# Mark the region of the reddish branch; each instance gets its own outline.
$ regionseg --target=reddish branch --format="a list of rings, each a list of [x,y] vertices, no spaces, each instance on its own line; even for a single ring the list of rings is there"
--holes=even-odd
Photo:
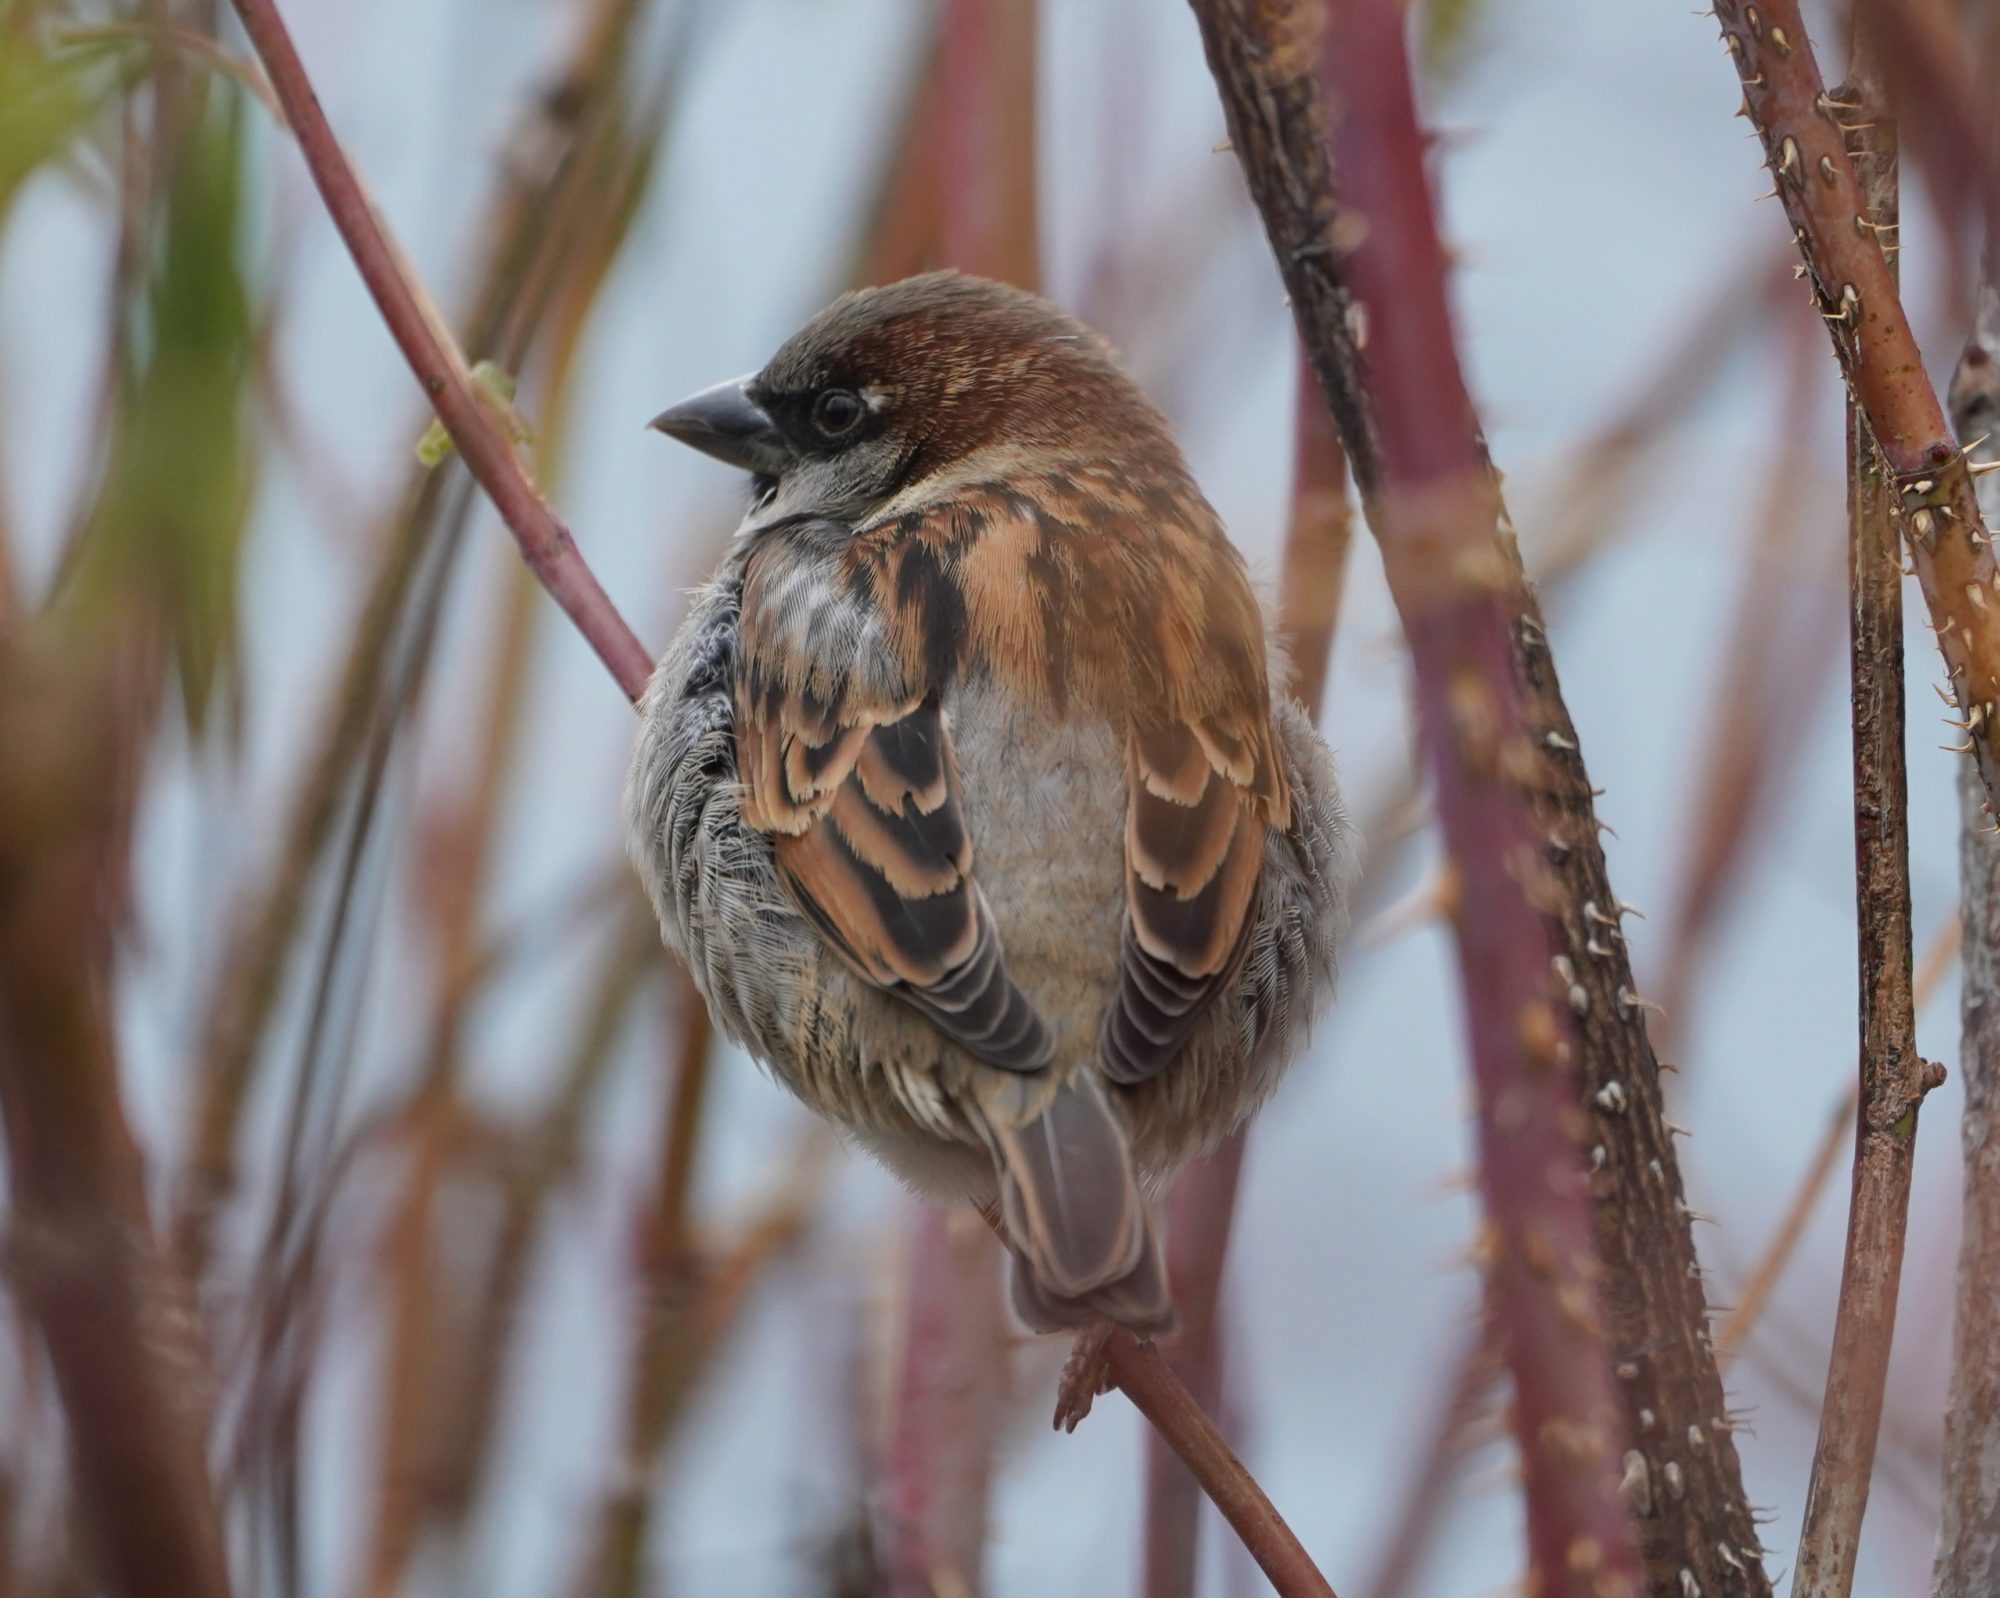
[[[1153,1343],[1137,1341],[1120,1330],[1105,1345],[1103,1356],[1118,1386],[1161,1435],[1169,1439],[1177,1455],[1229,1523],[1282,1598],[1335,1598],[1332,1589],[1265,1494],[1219,1434]]]
[[[1333,0],[1328,88],[1342,112],[1331,135],[1352,227],[1317,246],[1338,251],[1353,310],[1332,330],[1302,314],[1301,331],[1317,357],[1331,331],[1343,366],[1362,363],[1368,434],[1354,464],[1413,656],[1419,732],[1453,878],[1459,968],[1479,1100],[1478,1135],[1487,1220],[1486,1265],[1496,1328],[1515,1382],[1515,1426],[1526,1474],[1532,1587],[1551,1595],[1636,1592],[1639,1562],[1619,1484],[1618,1414],[1595,1282],[1595,1256],[1570,1028],[1550,971],[1560,950],[1546,914],[1560,887],[1548,874],[1528,790],[1548,785],[1545,730],[1535,725],[1513,672],[1513,636],[1523,608],[1522,582],[1497,549],[1499,505],[1451,337],[1445,275],[1407,67],[1401,12],[1392,0]],[[1249,73],[1311,43],[1308,35],[1223,0],[1196,0],[1235,140],[1269,224],[1286,199],[1256,181],[1271,135],[1249,90]]]
[[[1314,67],[1317,49],[1295,6],[1272,0],[1194,0],[1233,139],[1408,622],[1426,720],[1425,748],[1454,865],[1482,1092],[1502,1094],[1483,1111],[1489,1204],[1502,1226],[1496,1328],[1517,1371],[1531,1363],[1514,1419],[1529,1442],[1531,1513],[1544,1592],[1579,1584],[1568,1556],[1629,1588],[1629,1529],[1603,1487],[1611,1474],[1634,1510],[1648,1590],[1658,1593],[1768,1593],[1716,1369],[1678,1167],[1661,1109],[1659,1076],[1603,860],[1589,782],[1534,600],[1483,460],[1447,332],[1450,322],[1395,6],[1346,0],[1329,7],[1342,116],[1330,165]],[[1577,1196],[1540,1179],[1576,1171],[1575,1135],[1588,1138],[1600,1279],[1522,1222],[1547,1210],[1571,1243]],[[1590,1409],[1604,1397],[1604,1353],[1569,1287],[1595,1288],[1624,1427]],[[1524,1348],[1522,1332],[1552,1325],[1560,1342]],[[1578,1528],[1548,1569],[1555,1526]],[[1549,1468],[1565,1444],[1580,1458],[1575,1472]],[[1540,1272],[1551,1260],[1582,1278],[1558,1284]],[[1564,1429],[1580,1413],[1598,1420],[1596,1432]],[[1576,1351],[1550,1368],[1551,1345]],[[1502,947],[1495,929],[1521,935]]]
[[[1924,368],[1883,244],[1893,242],[1895,218],[1874,214],[1850,155],[1850,140],[1866,131],[1866,110],[1855,97],[1827,93],[1796,0],[1716,0],[1715,13],[1743,84],[1746,110],[1765,147],[1767,162],[1855,404],[1865,418],[1886,465],[1904,534],[1960,704],[1967,707],[1967,752],[1974,754],[1990,798],[2000,793],[2000,571],[1991,554],[1968,461],[1952,436],[1942,404]]]
[[[598,655],[627,697],[636,701],[652,671],[652,660],[583,561],[566,526],[536,487],[509,440],[503,423],[481,398],[457,343],[424,312],[406,269],[335,139],[286,27],[271,0],[233,0],[239,18],[270,79],[330,215],[390,331],[468,467],[500,513],[532,571]]]
[[[886,1500],[881,1506],[881,1562],[885,1598],[932,1598],[937,1593],[982,1591],[988,1496],[996,1434],[1006,1391],[1005,1311],[1000,1301],[997,1253],[991,1235],[974,1211],[926,1208],[911,1214],[908,1270],[911,1287],[889,1444]]]

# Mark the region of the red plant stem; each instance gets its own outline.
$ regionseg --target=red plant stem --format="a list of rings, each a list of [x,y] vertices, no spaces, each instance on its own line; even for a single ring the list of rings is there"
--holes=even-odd
[[[1140,1342],[1121,1330],[1107,1342],[1103,1355],[1118,1386],[1161,1435],[1167,1438],[1179,1457],[1229,1523],[1282,1598],[1334,1598],[1333,1590],[1282,1518],[1151,1341]]]
[[[399,254],[337,142],[274,0],[231,0],[264,67],[330,215],[393,336],[470,471],[488,495],[518,543],[524,560],[598,655],[629,700],[640,698],[654,662],[620,615],[577,550],[568,529],[532,481],[495,414],[480,397],[461,350],[423,309]]]
[[[1367,226],[1345,261],[1350,284],[1369,321],[1363,356],[1382,470],[1372,517],[1413,657],[1419,728],[1456,889],[1459,962],[1479,1101],[1478,1144],[1492,1255],[1489,1278],[1497,1329],[1515,1384],[1515,1423],[1526,1475],[1530,1560],[1545,1593],[1635,1590],[1638,1560],[1617,1479],[1617,1406],[1595,1298],[1595,1256],[1565,1023],[1548,990],[1555,946],[1537,900],[1549,891],[1524,790],[1541,782],[1542,747],[1514,685],[1511,631],[1519,608],[1510,577],[1491,560],[1498,510],[1453,341],[1445,273],[1410,80],[1400,10],[1391,0],[1333,0],[1329,85],[1341,109],[1330,138],[1346,201]]]
[[[67,1422],[66,1469],[96,1589],[118,1598],[226,1598],[230,1591],[222,1518],[203,1457],[210,1395],[191,1310],[151,1231],[142,1158],[124,1113],[110,1001],[140,732],[146,721],[133,660],[113,646],[143,634],[138,613],[87,631],[59,612],[1,643],[0,649],[0,852],[0,1144],[6,1176],[4,1271],[8,1292],[38,1327]]]
[[[1350,390],[1344,373],[1321,372],[1331,402],[1366,412],[1342,417],[1343,431],[1366,442],[1352,460],[1413,657],[1419,732],[1450,864],[1462,990],[1479,1104],[1479,1150],[1487,1224],[1485,1252],[1495,1328],[1515,1382],[1514,1420],[1526,1477],[1531,1587],[1545,1594],[1595,1598],[1639,1591],[1639,1555],[1619,1489],[1620,1421],[1596,1283],[1596,1257],[1570,1021],[1550,978],[1561,950],[1552,927],[1563,889],[1546,864],[1530,795],[1555,785],[1515,673],[1515,626],[1528,607],[1519,575],[1500,552],[1499,502],[1450,333],[1451,318],[1399,8],[1393,0],[1331,0],[1326,89],[1339,114],[1329,136],[1347,225],[1320,236],[1315,248],[1335,251],[1350,303],[1337,329],[1299,317],[1314,356],[1363,373],[1362,396]],[[1194,0],[1237,146],[1289,277],[1296,263],[1279,240],[1286,198],[1260,180],[1274,177],[1265,62],[1305,60],[1312,42],[1298,11],[1240,0]]]
[[[993,1446],[1006,1386],[1005,1316],[992,1237],[975,1211],[926,1206],[910,1213],[909,1273],[912,1293],[905,1321],[882,1517],[881,1553],[885,1598],[933,1598],[936,1593],[981,1591]]]
[[[1209,1155],[1190,1164],[1178,1177],[1171,1195],[1167,1245],[1169,1276],[1181,1331],[1164,1356],[1195,1402],[1210,1413],[1220,1409],[1223,1363],[1219,1292],[1233,1223],[1248,1128],[1237,1128]],[[1155,1432],[1147,1438],[1142,1589],[1147,1598],[1190,1598],[1194,1591],[1200,1538],[1199,1486],[1162,1434]]]
[[[1769,166],[1854,402],[1864,417],[1886,464],[1904,533],[1951,678],[1972,723],[1966,740],[1990,796],[2000,795],[2000,573],[1991,552],[1967,460],[1951,433],[1939,395],[1930,382],[1881,242],[1895,222],[1872,214],[1850,155],[1849,136],[1865,132],[1866,112],[1857,101],[1827,94],[1796,0],[1715,0],[1725,45],[1738,64],[1747,112],[1764,145]]]

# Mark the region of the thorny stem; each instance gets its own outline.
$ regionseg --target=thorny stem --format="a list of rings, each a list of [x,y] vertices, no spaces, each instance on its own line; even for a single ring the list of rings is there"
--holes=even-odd
[[[1977,1598],[2000,1589],[2000,1351],[2000,839],[1978,789],[1961,774],[1961,912],[1964,920],[1961,1069],[1965,1102],[1962,1128],[1963,1194],[1950,1386],[1944,1441],[1942,1512],[1932,1587],[1934,1598]],[[1962,439],[1985,439],[1972,450],[1981,460],[2000,460],[2000,258],[1989,253],[1980,291],[1976,327],[1959,361],[1950,392],[1953,418]]]
[[[1990,798],[2000,794],[2000,570],[1993,558],[1967,459],[1952,435],[1904,310],[1884,246],[1894,247],[1895,219],[1874,215],[1850,154],[1849,139],[1866,132],[1867,110],[1851,95],[1827,93],[1796,0],[1716,0],[1714,11],[1742,82],[1746,112],[1764,144],[1768,166],[1856,407],[1865,418],[1880,453],[1948,672],[1968,723],[1965,749],[1976,758]]]
[[[1900,577],[1893,490],[1884,478],[1865,419],[1850,397],[1847,418],[1851,671],[1860,1013],[1860,1080],[1852,1197],[1838,1310],[1793,1586],[1794,1598],[1848,1598],[1879,1430],[1905,1240],[1918,1106],[1943,1074],[1915,1052]],[[1897,217],[1896,151],[1890,114],[1858,38],[1854,77],[1834,98],[1872,124],[1856,154],[1863,203],[1876,220],[1893,228]]]
[[[1549,980],[1554,944],[1537,900],[1549,894],[1525,789],[1545,783],[1543,754],[1509,664],[1518,580],[1494,554],[1498,508],[1449,330],[1443,253],[1437,238],[1399,10],[1392,0],[1337,0],[1328,6],[1327,88],[1340,113],[1331,135],[1347,196],[1366,223],[1341,263],[1373,317],[1364,393],[1376,457],[1355,467],[1413,657],[1420,742],[1430,772],[1456,900],[1459,965],[1478,1100],[1478,1143],[1487,1222],[1483,1249],[1496,1330],[1514,1379],[1516,1430],[1526,1478],[1530,1585],[1553,1594],[1623,1594],[1635,1590],[1639,1560],[1618,1489],[1615,1396],[1595,1293],[1595,1255],[1569,1063],[1574,1053]]]
[[[1194,0],[1229,128],[1407,619],[1465,942],[1482,967],[1467,987],[1488,1121],[1481,1131],[1501,1260],[1515,1274],[1496,1284],[1497,1322],[1521,1390],[1515,1413],[1529,1470],[1531,1536],[1543,1592],[1632,1585],[1631,1530],[1616,1488],[1635,1511],[1649,1591],[1664,1594],[1768,1593],[1712,1352],[1678,1168],[1661,1110],[1658,1075],[1599,843],[1589,783],[1556,679],[1540,614],[1504,524],[1447,333],[1450,323],[1397,11],[1391,4],[1344,0],[1330,7],[1342,118],[1330,171],[1310,38],[1298,8],[1267,0]],[[1578,1164],[1575,1136],[1589,1137],[1600,1276],[1591,1279],[1589,1236],[1576,1237],[1569,1195],[1546,1179]],[[1599,1411],[1612,1372],[1625,1426]],[[1550,1547],[1554,1526],[1578,1527],[1567,1546]],[[1522,1230],[1527,1215],[1561,1229]],[[1508,1088],[1505,1122],[1490,1101]]]
[[[342,153],[273,0],[231,0],[282,105],[328,211],[391,332],[461,454],[519,544],[524,560],[598,655],[629,700],[638,700],[652,671],[652,659],[610,601],[577,550],[567,528],[536,487],[497,417],[481,398],[457,343],[423,311],[405,266]]]

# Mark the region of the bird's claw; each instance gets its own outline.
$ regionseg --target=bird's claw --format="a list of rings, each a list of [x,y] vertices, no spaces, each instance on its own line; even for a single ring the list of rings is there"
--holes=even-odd
[[[1070,1434],[1091,1411],[1095,1397],[1110,1390],[1113,1383],[1105,1349],[1118,1327],[1105,1321],[1086,1328],[1077,1337],[1060,1379],[1053,1423],[1056,1429]]]

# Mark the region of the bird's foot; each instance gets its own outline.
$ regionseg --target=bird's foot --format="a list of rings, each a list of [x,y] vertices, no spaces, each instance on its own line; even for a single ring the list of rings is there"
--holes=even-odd
[[[1077,1337],[1060,1378],[1054,1420],[1055,1428],[1070,1434],[1090,1412],[1096,1396],[1109,1391],[1113,1384],[1106,1347],[1119,1328],[1111,1322],[1100,1322],[1083,1329]]]

